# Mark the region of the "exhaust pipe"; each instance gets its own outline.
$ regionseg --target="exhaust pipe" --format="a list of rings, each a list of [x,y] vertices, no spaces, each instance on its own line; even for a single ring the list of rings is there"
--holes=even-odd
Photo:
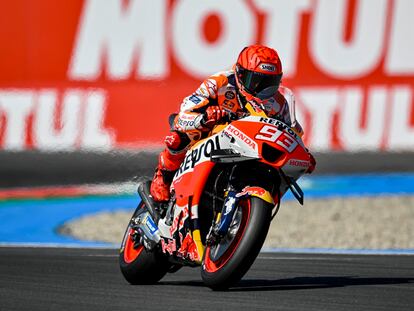
[[[152,181],[148,180],[146,181],[142,181],[138,183],[138,186],[137,191],[142,200],[152,217],[155,221],[157,223],[159,219],[159,215],[155,207],[156,204],[152,198],[151,194],[150,193],[150,188],[151,182]]]
[[[155,203],[150,195],[150,185],[151,181],[147,181],[138,183],[138,188],[137,190],[145,206],[142,211],[137,214],[132,220],[133,226],[139,233],[143,239],[143,243],[146,249],[150,251],[154,249],[154,248],[161,240],[159,228],[158,228],[157,224],[159,216],[156,210],[154,205]]]

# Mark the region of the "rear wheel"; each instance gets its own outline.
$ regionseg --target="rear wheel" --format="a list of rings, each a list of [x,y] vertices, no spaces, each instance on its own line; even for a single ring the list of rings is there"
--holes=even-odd
[[[170,267],[170,263],[168,261],[166,256],[159,251],[155,250],[150,252],[145,249],[143,245],[138,245],[135,241],[135,231],[131,226],[130,222],[127,227],[121,247],[119,258],[120,269],[123,275],[128,282],[132,284],[152,284],[158,282],[168,271]],[[132,216],[132,218],[136,216],[139,211],[144,207],[142,201]]]
[[[249,269],[258,255],[266,237],[270,225],[272,205],[256,197],[250,197],[239,202],[234,217],[227,235],[220,240],[217,244],[206,248],[201,271],[201,275],[203,280],[206,285],[215,290],[223,290],[237,283]]]

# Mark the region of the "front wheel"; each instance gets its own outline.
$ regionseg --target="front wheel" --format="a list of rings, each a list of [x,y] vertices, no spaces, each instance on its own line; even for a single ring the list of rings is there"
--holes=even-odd
[[[131,228],[131,223],[129,223],[126,230],[120,251],[119,260],[120,268],[123,275],[128,282],[135,285],[140,284],[152,284],[157,282],[168,272],[170,265],[165,255],[156,250],[150,252],[145,249],[143,245],[136,245],[134,236],[135,230]],[[140,210],[145,207],[142,202],[141,202],[135,211],[132,217],[135,217]]]
[[[207,247],[204,256],[201,271],[201,275],[205,284],[214,290],[223,290],[237,283],[249,269],[258,255],[267,235],[269,229],[271,218],[272,205],[256,197],[248,197],[247,199],[241,200],[238,204],[233,220],[226,236],[221,239],[219,243]]]

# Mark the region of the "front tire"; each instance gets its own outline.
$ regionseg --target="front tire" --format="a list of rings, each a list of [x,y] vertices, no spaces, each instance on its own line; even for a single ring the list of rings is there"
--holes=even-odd
[[[229,243],[225,250],[219,252],[217,249],[220,245],[207,246],[204,256],[201,271],[201,275],[203,280],[206,285],[214,290],[224,290],[237,283],[241,279],[251,266],[259,253],[267,235],[269,229],[271,218],[272,205],[256,197],[248,197],[247,199],[240,201],[235,213],[236,217],[240,217],[237,232],[230,240],[225,237],[218,243]]]
[[[145,249],[143,245],[139,245],[138,247],[134,247],[134,241],[131,235],[134,231],[129,223],[127,227],[121,247],[119,258],[120,269],[124,277],[129,283],[134,285],[143,284],[153,284],[157,282],[168,272],[170,265],[166,256],[156,249],[150,252]],[[144,208],[142,201],[135,211],[132,217],[136,216],[140,209]]]

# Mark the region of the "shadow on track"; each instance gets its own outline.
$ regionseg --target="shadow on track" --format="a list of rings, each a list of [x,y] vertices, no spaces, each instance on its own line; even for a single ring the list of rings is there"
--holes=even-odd
[[[229,290],[232,291],[261,291],[284,290],[292,290],[315,289],[324,288],[343,287],[352,286],[375,285],[405,284],[410,283],[414,283],[414,278],[380,278],[376,277],[372,278],[347,276],[334,276],[330,277],[297,277],[288,279],[270,280],[256,279],[246,280],[242,280],[234,287]]]
[[[236,286],[229,289],[228,291],[270,291],[293,290],[316,289],[353,286],[376,285],[389,285],[414,283],[414,278],[364,278],[349,276],[335,276],[331,277],[298,277],[294,278],[273,280],[259,279],[251,279],[241,280]],[[192,280],[193,281],[166,281],[158,283],[161,285],[183,286],[196,287],[204,287],[204,282]]]

